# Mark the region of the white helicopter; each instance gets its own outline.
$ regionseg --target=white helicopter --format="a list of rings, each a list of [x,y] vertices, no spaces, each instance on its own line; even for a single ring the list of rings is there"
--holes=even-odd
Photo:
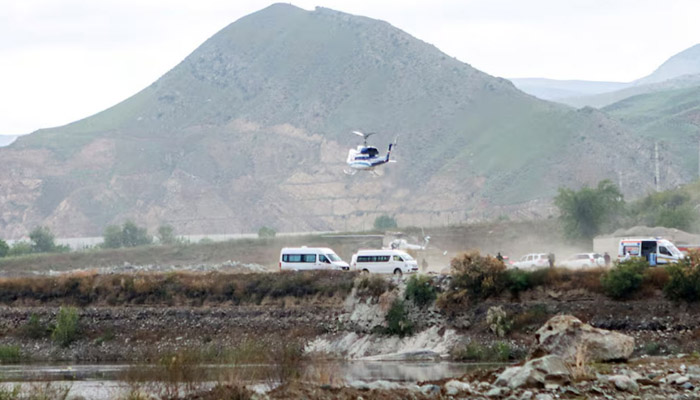
[[[347,175],[354,175],[357,171],[362,170],[368,171],[376,175],[374,168],[380,165],[391,162],[395,162],[395,160],[390,160],[391,149],[396,145],[396,140],[390,144],[387,152],[385,156],[380,156],[377,148],[372,146],[367,146],[367,140],[369,136],[375,134],[375,132],[364,133],[359,131],[351,131],[355,134],[364,138],[363,145],[358,145],[356,149],[349,149],[348,156],[346,162],[348,166],[344,171]]]

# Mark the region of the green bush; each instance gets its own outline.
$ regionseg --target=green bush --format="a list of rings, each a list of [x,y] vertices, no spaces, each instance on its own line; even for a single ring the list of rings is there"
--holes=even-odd
[[[79,318],[78,311],[75,307],[61,307],[59,311],[54,329],[51,336],[53,340],[61,346],[66,347],[78,338],[78,322]]]
[[[10,345],[0,345],[0,364],[11,364],[20,362],[22,358],[21,355],[20,349],[18,346]]]
[[[374,225],[374,229],[379,230],[381,230],[397,228],[397,223],[395,219],[387,215],[382,215],[376,218],[375,217]]]
[[[103,235],[103,247],[108,248],[118,248],[122,247],[122,231],[120,227],[116,225],[110,225],[105,228]]]
[[[262,226],[258,231],[258,237],[261,238],[274,238],[276,235],[276,230],[272,228],[266,226]]]
[[[378,297],[386,292],[394,289],[395,285],[384,277],[380,275],[372,274],[363,274],[354,282],[357,289],[357,294],[360,296],[367,296]]]
[[[502,262],[491,256],[482,256],[477,252],[469,252],[460,255],[451,260],[452,278],[448,291],[438,299],[438,305],[442,308],[446,309],[465,306],[468,301],[478,301],[500,294],[508,285],[508,277],[505,266]]]
[[[40,253],[53,252],[57,250],[56,247],[54,234],[50,230],[48,227],[37,227],[30,232],[29,236],[32,242],[33,242],[32,247],[33,252]]]
[[[19,256],[30,254],[33,252],[32,244],[24,241],[20,241],[14,243],[8,252],[8,256],[16,257]]]
[[[407,282],[405,292],[405,299],[413,301],[418,307],[424,307],[434,302],[437,296],[437,291],[433,284],[432,279],[428,276],[424,276],[412,275]]]
[[[517,359],[522,357],[522,354],[505,342],[496,342],[488,346],[472,341],[465,346],[452,352],[453,359],[457,361],[498,362],[505,362],[512,359]]]
[[[50,334],[51,330],[41,323],[37,314],[32,313],[27,323],[20,328],[19,332],[22,337],[33,339],[41,339],[46,337]]]
[[[126,221],[122,227],[122,245],[125,247],[135,247],[140,246],[147,245],[152,243],[152,238],[148,234],[146,228],[139,227],[132,221]]]
[[[669,280],[663,289],[665,296],[672,301],[679,301],[694,302],[700,300],[700,265],[694,263],[687,259],[679,263],[670,265],[666,268],[669,276]]]
[[[10,249],[10,248],[6,241],[0,239],[0,258],[5,257],[8,253]]]
[[[641,286],[644,276],[644,272],[649,266],[646,260],[636,257],[629,260],[623,261],[618,263],[601,277],[601,283],[604,293],[610,297],[616,299],[623,299],[628,298],[635,294]]]
[[[174,232],[174,228],[169,225],[161,225],[158,229],[158,239],[161,244],[170,245],[177,243],[177,238]]]
[[[412,333],[414,325],[408,318],[408,314],[403,301],[395,299],[385,318],[387,324],[386,333],[390,335],[398,335],[403,337]]]

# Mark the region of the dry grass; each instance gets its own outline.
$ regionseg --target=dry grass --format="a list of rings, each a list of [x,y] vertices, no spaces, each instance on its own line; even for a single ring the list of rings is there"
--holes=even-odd
[[[577,346],[573,364],[571,367],[571,371],[572,377],[575,381],[579,381],[588,380],[592,378],[593,372],[589,364],[590,364],[588,348],[585,343],[582,343]]]
[[[166,273],[131,275],[101,275],[94,273],[69,274],[56,277],[25,277],[0,279],[0,303],[11,305],[40,304],[88,306],[86,305],[126,305],[135,304],[200,306],[210,304],[260,304],[265,298],[280,299],[290,297],[323,304],[344,298],[352,290],[355,274],[339,271],[316,271],[301,273],[286,272],[273,274],[259,273],[255,274],[195,273]]]

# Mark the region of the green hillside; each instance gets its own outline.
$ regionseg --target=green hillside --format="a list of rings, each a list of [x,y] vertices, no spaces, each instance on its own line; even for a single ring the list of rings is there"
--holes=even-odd
[[[549,201],[559,186],[575,187],[607,178],[615,179],[619,170],[628,171],[631,195],[647,189],[650,166],[629,139],[630,132],[603,113],[590,109],[577,110],[536,99],[519,91],[507,80],[494,78],[383,22],[320,8],[310,12],[286,4],[276,4],[241,19],[222,29],[156,82],[112,108],[66,126],[34,132],[0,151],[8,167],[0,173],[0,196],[14,199],[0,206],[0,236],[19,236],[36,224],[48,224],[61,235],[99,235],[106,224],[133,217],[152,228],[167,222],[183,233],[253,232],[263,225],[291,231],[363,229],[378,215],[391,214],[406,226],[479,220],[507,214],[521,217],[546,216],[550,211]],[[371,140],[383,151],[398,134],[397,163],[384,167],[381,179],[362,174],[349,177],[342,173],[347,149],[358,144],[352,129],[381,132]]]
[[[677,166],[676,170],[682,173],[685,180],[693,180],[698,178],[698,154],[700,142],[700,87],[689,88],[663,91],[631,97],[604,108],[605,112],[617,118],[623,123],[631,127],[638,136],[640,142],[646,141],[650,143],[654,141],[660,141],[664,153],[664,164]]]

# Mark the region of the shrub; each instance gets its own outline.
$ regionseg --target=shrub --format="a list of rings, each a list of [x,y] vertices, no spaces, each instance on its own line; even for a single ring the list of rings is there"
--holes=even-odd
[[[262,226],[258,231],[258,237],[261,238],[274,238],[276,235],[276,230],[272,228],[266,226]]]
[[[60,345],[66,347],[76,340],[78,335],[78,322],[79,318],[78,311],[75,307],[61,307],[58,314],[55,327],[51,335],[52,339]]]
[[[504,362],[512,359],[516,359],[522,357],[521,352],[515,349],[505,342],[496,342],[488,346],[472,341],[462,348],[452,351],[452,357],[457,361],[468,361],[491,362]]]
[[[139,227],[132,221],[126,221],[122,227],[122,246],[127,247],[134,247],[151,244],[153,239],[148,235],[146,228]]]
[[[0,364],[6,364],[17,363],[22,359],[21,354],[19,346],[7,345],[0,345]]]
[[[120,227],[116,225],[110,225],[105,228],[103,235],[103,247],[108,248],[118,248],[122,247],[122,231]]]
[[[487,256],[482,256],[477,252],[468,252],[455,257],[451,262],[452,278],[448,291],[438,299],[438,304],[441,308],[448,309],[463,306],[469,301],[478,301],[501,293],[508,286],[508,279],[505,266],[502,262],[493,257]]]
[[[10,248],[6,241],[0,239],[0,258],[5,257],[8,253],[10,249]]]
[[[177,243],[177,239],[172,226],[168,225],[161,225],[158,229],[158,239],[161,244],[171,245]]]
[[[29,236],[32,242],[33,242],[32,247],[33,252],[39,253],[52,252],[56,251],[56,245],[54,241],[55,237],[48,227],[37,227],[30,232]]]
[[[519,293],[533,288],[533,286],[530,272],[515,268],[507,271],[507,286],[513,295],[517,297]]]
[[[39,339],[47,337],[51,331],[46,326],[41,323],[37,314],[32,313],[29,319],[26,324],[21,327],[19,332],[22,337],[33,339]]]
[[[644,272],[648,267],[648,263],[644,259],[635,257],[629,260],[620,262],[607,272],[601,278],[601,283],[604,293],[610,297],[616,299],[623,299],[631,297],[639,289],[644,278]]]
[[[491,331],[499,337],[503,337],[510,331],[511,327],[511,322],[503,308],[499,306],[494,307],[490,307],[487,312],[487,323]]]
[[[24,241],[20,241],[14,243],[8,252],[7,256],[11,256],[15,257],[33,253],[32,244]]]
[[[413,301],[418,307],[424,307],[434,302],[437,296],[437,292],[435,287],[432,283],[432,279],[428,276],[422,276],[412,275],[407,282],[405,292],[405,299]]]
[[[668,282],[663,289],[665,296],[672,301],[679,301],[694,302],[700,300],[700,265],[694,263],[689,258],[679,263],[671,265],[666,268],[669,278]]]
[[[397,223],[395,219],[387,215],[382,215],[374,219],[374,229],[379,230],[390,229],[397,228]]]
[[[386,333],[390,335],[398,335],[402,337],[406,335],[410,335],[413,331],[413,323],[408,319],[408,315],[403,300],[395,299],[385,318],[387,324]]]
[[[355,285],[357,289],[357,294],[360,296],[367,296],[378,297],[386,292],[394,289],[395,285],[390,281],[380,275],[372,274],[370,275],[364,274],[355,281]]]

